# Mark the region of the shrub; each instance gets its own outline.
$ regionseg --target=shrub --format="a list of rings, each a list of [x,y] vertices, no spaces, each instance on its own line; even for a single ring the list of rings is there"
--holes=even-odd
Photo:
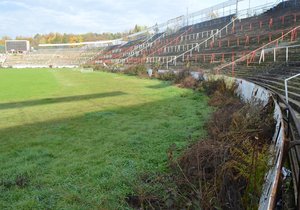
[[[170,163],[170,173],[166,175],[150,181],[163,186],[162,193],[152,192],[142,195],[140,202],[136,207],[147,209],[227,209],[257,209],[262,191],[265,175],[268,170],[269,156],[270,155],[269,148],[274,131],[275,125],[273,115],[274,105],[272,100],[266,105],[258,104],[243,104],[234,94],[236,85],[230,86],[226,85],[225,80],[217,80],[204,83],[206,90],[212,97],[213,102],[219,108],[213,115],[211,119],[207,124],[208,138],[200,140],[191,146],[179,157],[174,157],[176,146],[171,146],[167,153]],[[188,81],[190,77],[185,77],[182,81]]]
[[[143,65],[137,65],[135,66],[131,66],[123,71],[123,73],[130,75],[141,76],[146,76],[147,74],[147,70],[145,66]]]
[[[228,86],[230,85],[227,85],[224,79],[217,79],[219,80],[215,80],[203,81],[201,84],[204,90],[208,96],[212,96],[214,94],[218,91],[220,94],[224,94],[227,96],[235,96],[235,91],[237,87],[235,84]]]
[[[190,88],[194,89],[198,87],[198,81],[194,78],[191,76],[187,76],[189,77],[185,77],[182,81],[181,80],[180,87],[189,88]]]
[[[176,74],[174,72],[170,71],[169,72],[163,73],[157,73],[156,76],[158,79],[166,81],[174,81],[176,77]]]
[[[184,79],[190,76],[190,72],[187,70],[184,70],[180,71],[177,73],[174,81],[176,84],[180,84]]]

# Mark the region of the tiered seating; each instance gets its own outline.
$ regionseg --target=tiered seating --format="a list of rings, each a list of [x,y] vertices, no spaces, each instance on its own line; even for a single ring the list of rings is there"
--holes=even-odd
[[[203,43],[198,48],[193,40],[188,40],[188,42],[184,43],[178,49],[178,46],[169,46],[164,50],[165,54],[157,54],[156,59],[150,59],[150,62],[165,61],[164,57],[173,58],[169,65],[183,66],[187,62],[195,66],[200,66],[204,63],[208,63],[210,67],[214,64],[219,64],[242,56],[275,39],[279,38],[297,24],[300,24],[300,13],[299,8],[283,8],[281,12],[280,11],[281,16],[278,16],[277,10],[269,11],[259,16],[244,19],[237,21],[228,28],[221,31],[218,35],[213,38],[211,37],[207,42]],[[283,39],[278,44],[289,42],[289,39]],[[183,56],[178,56],[185,51],[192,50]],[[196,41],[199,43],[204,40],[202,39]]]
[[[287,7],[282,9],[283,3],[264,14],[264,19],[269,19],[270,31],[265,27],[263,32],[256,29],[257,33],[263,33],[260,36],[261,45],[257,41],[257,45],[249,46],[250,56],[245,56],[238,60],[235,59],[239,57],[235,55],[233,62],[223,68],[216,68],[217,73],[227,74],[247,80],[266,88],[276,93],[279,97],[279,104],[282,109],[282,113],[287,122],[286,131],[287,144],[289,148],[287,152],[292,173],[294,193],[295,199],[298,199],[298,207],[299,209],[300,197],[299,187],[300,185],[300,147],[296,142],[300,137],[300,77],[296,77],[288,81],[288,104],[286,103],[285,90],[285,85],[284,80],[293,76],[300,74],[300,57],[299,53],[300,45],[300,39],[297,35],[300,30],[300,2],[295,5],[295,1],[285,2]],[[234,50],[240,50],[240,55],[244,51],[237,47]]]
[[[200,40],[206,39],[211,36],[212,33],[216,33],[218,29],[226,25],[230,21],[233,15],[219,18],[209,21],[204,22],[190,26],[184,27],[174,33],[169,34],[165,33],[159,33],[155,35],[151,38],[135,46],[130,43],[130,48],[128,45],[118,46],[114,46],[106,50],[101,56],[97,57],[96,63],[105,63],[110,64],[116,62],[120,62],[125,60],[125,63],[130,64],[135,63],[146,62],[146,57],[151,58],[157,56],[163,56],[167,53],[171,52],[170,48],[175,49],[176,45],[177,53],[185,51],[189,47],[186,45],[192,45],[196,43]]]
[[[136,44],[129,43],[128,45],[120,46],[115,46],[111,49],[109,49],[101,56],[97,58],[97,62],[104,62],[108,64],[121,62],[129,64],[140,63],[159,63],[170,66],[182,68],[187,62],[193,66],[202,67],[213,66],[213,64],[219,64],[242,56],[264,44],[281,36],[288,31],[292,27],[300,23],[300,12],[298,8],[288,2],[284,2],[260,15],[236,21],[225,28],[224,26],[232,21],[233,15],[216,19],[193,25],[184,27],[172,34],[160,36],[161,34],[157,35],[158,39],[153,39],[147,42],[146,48],[145,43],[141,42]],[[198,47],[196,44],[203,43]],[[284,40],[280,42],[288,41]]]
[[[292,174],[295,200],[299,195],[299,191],[300,165],[300,145],[292,147],[291,145],[300,138],[299,127],[300,129],[300,77],[296,77],[288,81],[288,103],[291,108],[288,107],[283,101],[279,100],[283,115],[287,122],[289,126],[286,126],[287,132],[287,140],[290,141],[289,145],[290,149],[288,150],[289,162],[292,172]],[[273,91],[279,95],[283,100],[286,100],[285,95],[285,85],[284,80],[293,76],[300,74],[300,59],[297,63],[290,63],[282,64],[276,63],[272,65],[262,66],[257,66],[251,65],[248,67],[238,67],[235,72],[235,76],[252,82],[258,85],[266,88]],[[286,114],[286,108],[289,108],[289,115]]]
[[[0,54],[0,65],[1,67],[3,63],[4,63],[6,59],[6,55],[4,54]]]
[[[300,63],[291,63],[289,64],[283,64],[281,65],[277,64],[273,66],[263,67],[254,67],[254,66],[243,69],[238,69],[235,73],[236,77],[244,78],[244,79],[248,80],[279,93],[285,99],[285,93],[284,80],[292,76],[300,73]],[[300,121],[300,77],[292,80],[288,82],[289,98],[289,102],[291,106],[298,114],[299,119]]]
[[[284,89],[284,79],[294,75],[300,73],[300,66],[297,64],[290,65],[291,61],[299,63],[300,59],[299,51],[300,47],[296,47],[300,42],[300,37],[297,36],[297,30],[293,31],[292,29],[300,25],[300,4],[296,5],[285,2],[257,17],[248,18],[239,22],[235,27],[241,29],[235,33],[236,38],[245,31],[247,24],[249,29],[252,28],[252,31],[248,30],[247,35],[254,38],[249,39],[249,44],[239,42],[240,46],[236,43],[231,47],[227,46],[228,54],[231,54],[231,58],[224,59],[223,62],[230,61],[234,61],[233,65],[229,65],[225,68],[216,68],[218,73],[226,74],[232,76],[241,77],[268,88],[276,92],[284,98],[285,98]],[[300,111],[300,79],[295,79],[290,82],[290,105],[299,115]],[[266,58],[262,59],[262,49],[267,50],[264,57]],[[286,49],[282,46],[289,46],[288,54]],[[274,55],[274,48],[276,48],[276,51]],[[282,47],[282,49],[277,49],[278,47]],[[219,62],[218,66],[222,66]]]
[[[218,33],[219,29],[223,28],[224,26],[230,22],[233,17],[232,15],[224,18],[220,18],[193,25],[189,27],[184,27],[185,30],[179,30],[182,32],[188,32],[180,36],[176,35],[170,36],[170,38],[175,37],[179,40],[178,41],[169,45],[164,46],[163,51],[159,51],[152,55],[157,56],[155,55],[164,56],[175,55],[179,53],[182,53],[189,49],[196,44],[201,42],[212,36],[213,34]],[[168,42],[167,41],[163,41],[163,43],[167,44]]]
[[[7,55],[7,58],[3,65],[5,67],[47,67],[51,66],[56,67],[69,67],[78,66],[84,63],[94,55],[98,52],[94,50],[75,48],[74,49],[70,49],[40,49],[34,52],[26,54],[19,54]]]
[[[142,36],[132,40],[128,41],[126,44],[120,45],[116,45],[107,47],[102,53],[95,57],[93,61],[90,62],[96,64],[102,63],[111,64],[112,64],[116,61],[120,62],[123,58],[128,56],[131,52],[135,51],[139,46],[145,44],[143,43],[147,42],[148,38],[147,36]]]

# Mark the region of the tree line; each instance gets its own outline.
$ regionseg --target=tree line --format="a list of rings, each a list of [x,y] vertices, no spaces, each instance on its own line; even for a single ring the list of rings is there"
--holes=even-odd
[[[112,33],[108,32],[100,33],[92,33],[78,34],[56,33],[41,34],[37,34],[32,37],[20,36],[15,37],[15,39],[20,40],[26,40],[30,41],[31,45],[31,46],[35,47],[39,45],[40,44],[49,44],[70,43],[86,42],[93,41],[110,40],[114,39],[118,39],[134,33],[136,33],[146,29],[148,27],[144,26],[135,25],[135,27],[129,31],[123,32]],[[7,40],[14,39],[8,36],[3,36],[0,40],[0,46],[5,44],[5,40]]]

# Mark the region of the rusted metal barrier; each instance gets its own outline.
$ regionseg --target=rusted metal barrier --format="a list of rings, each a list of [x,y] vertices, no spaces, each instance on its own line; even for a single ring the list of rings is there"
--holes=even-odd
[[[261,86],[267,89],[273,94],[276,99],[278,104],[280,103],[284,104],[285,108],[283,113],[284,115],[283,119],[286,124],[285,129],[286,127],[285,134],[287,139],[286,144],[284,149],[285,151],[283,159],[284,162],[288,157],[291,167],[293,182],[294,195],[296,207],[296,209],[300,209],[300,122],[296,115],[294,110],[293,109],[284,98],[277,93],[267,87],[265,87],[260,84],[260,86]],[[281,165],[283,164],[282,162]]]

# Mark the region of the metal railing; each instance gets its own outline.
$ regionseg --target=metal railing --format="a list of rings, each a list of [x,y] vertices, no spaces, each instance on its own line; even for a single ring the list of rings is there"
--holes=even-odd
[[[285,50],[285,61],[287,62],[291,62],[289,54],[290,50],[290,49],[299,48],[300,48],[300,45],[288,45],[284,46],[278,46],[271,48],[262,49],[261,52],[259,62],[260,65],[263,62],[265,62],[265,54],[270,52],[273,53],[273,61],[276,62],[277,60],[278,51],[283,50]]]
[[[289,157],[292,173],[293,178],[293,182],[294,194],[296,209],[300,209],[300,155],[298,159],[296,152],[300,151],[300,148],[296,148],[300,146],[300,141],[299,137],[300,133],[300,122],[296,115],[295,111],[294,110],[281,95],[267,86],[261,84],[257,84],[260,86],[266,89],[271,92],[274,97],[277,101],[278,105],[280,103],[284,104],[285,107],[282,114],[286,114],[284,119],[283,117],[283,119],[287,126],[285,126],[286,130],[285,131],[287,140],[285,145],[284,146],[283,150],[287,152],[284,155],[283,162],[278,165],[282,165],[286,158]],[[254,83],[256,82],[254,81],[250,81]]]
[[[295,78],[300,76],[300,74],[296,74],[298,75],[295,75],[284,80],[285,87],[285,91],[286,103],[288,104],[289,103],[288,90],[288,81]]]
[[[157,28],[162,28],[177,23],[180,19],[180,21],[185,22],[185,20],[190,24],[194,24],[207,20],[211,20],[212,18],[207,19],[207,15],[203,20],[203,18],[197,19],[195,22],[195,18],[207,13],[207,12],[217,10],[228,7],[232,5],[239,4],[237,3],[244,0],[229,0],[229,1],[216,5],[213,7],[209,8],[193,13],[170,20],[165,23],[156,25],[147,29],[146,31],[148,31]],[[229,11],[229,13],[224,13],[223,11],[223,16],[226,14],[236,14],[238,18],[247,17],[260,14],[263,13],[279,4],[280,2],[284,2],[289,0],[277,0],[276,2],[264,4],[256,7],[253,7],[249,9],[241,10],[237,12],[237,10],[233,11]],[[176,56],[171,56],[171,60],[167,60],[166,65],[168,69],[168,67],[170,62],[174,62],[174,60],[183,56],[198,47],[199,46],[196,46],[191,49],[188,49],[187,51],[180,55]],[[131,55],[127,55],[129,56],[125,59],[120,59],[118,60],[123,61],[129,58],[134,56],[134,54]],[[144,32],[140,32],[138,33],[142,33]],[[149,54],[147,57],[149,58]]]
[[[246,9],[239,11],[238,16],[241,20],[241,18],[245,18],[262,14],[270,9],[274,8],[276,6],[282,2],[290,1],[288,0],[276,0],[278,1],[268,3],[261,5]]]
[[[134,49],[131,53],[130,52],[128,56],[122,59],[122,63],[125,63],[127,59],[128,59],[132,57],[136,54],[140,54],[141,52],[149,47],[151,47],[155,43],[162,38],[166,36],[166,32],[163,33],[158,37],[156,39],[149,43],[149,42],[156,34],[154,35],[143,43],[144,44],[146,45],[136,51],[136,49]]]
[[[202,45],[206,43],[210,40],[212,40],[218,37],[220,37],[220,35],[222,32],[223,31],[227,31],[229,26],[234,24],[237,19],[238,18],[234,18],[232,21],[222,28],[218,30],[208,38],[201,42],[196,44],[195,46],[186,51],[179,55],[175,56],[174,55],[172,59],[166,62],[166,64],[167,70],[169,66],[169,63],[174,62],[176,66],[176,60],[184,56],[188,53],[192,53],[193,51],[194,50],[198,48]]]
[[[283,113],[286,114],[284,119],[287,125],[286,134],[288,139],[286,147],[287,153],[285,156],[288,156],[290,161],[293,178],[293,186],[294,190],[295,202],[297,209],[300,209],[300,138],[299,140],[300,132],[300,124],[299,119],[296,114],[293,108],[289,105],[288,100],[288,94],[286,94],[286,99],[279,95],[281,94],[271,89],[266,85],[259,83],[259,85],[267,89],[274,94],[277,98],[277,100],[285,105],[285,109]],[[267,44],[252,51],[248,54],[239,58],[216,69],[218,73],[223,69],[227,67],[235,66],[237,63],[242,62],[252,55],[257,57],[258,52],[262,51],[260,59],[261,61],[263,58],[263,50],[271,50],[277,49],[281,48],[283,49],[288,48],[298,47],[298,45],[291,46],[287,46],[275,47],[266,49],[266,47],[270,47],[270,45],[276,45],[279,40],[289,35],[294,31],[300,29],[300,26],[296,26],[288,32],[284,34],[279,38],[268,43]],[[299,74],[287,79],[286,82],[299,76],[300,74]],[[289,62],[288,55],[288,49],[287,52],[287,59]],[[275,51],[274,55],[276,60],[276,50]],[[285,91],[289,91],[286,88]]]
[[[295,31],[299,30],[300,29],[300,25],[294,27],[290,30],[278,38],[262,46],[257,48],[258,49],[253,50],[247,54],[238,58],[239,59],[234,60],[231,62],[225,64],[221,66],[219,66],[215,69],[218,74],[221,70],[231,66],[235,66],[236,64],[240,62],[244,62],[246,60],[250,57],[256,57],[258,54],[258,52],[262,52],[263,54],[263,50],[267,48],[265,47],[273,46],[277,44],[279,40],[280,40],[286,37],[291,34]]]
[[[200,43],[199,43],[195,46],[181,54],[176,56],[172,56],[171,60],[166,61],[166,66],[168,70],[169,63],[174,62],[176,62],[176,59],[181,57],[189,53],[190,53],[201,45],[212,39],[217,38],[220,33],[229,26],[234,23],[235,20],[245,17],[249,17],[249,9],[247,10],[240,10],[237,16],[234,20],[224,27],[210,37],[204,41]],[[285,2],[289,0],[278,0],[274,3],[266,4],[261,6],[252,8],[252,11],[254,11],[256,16],[257,15],[258,15],[265,12],[269,9],[273,8],[281,2]],[[270,43],[264,46],[264,47],[268,46],[273,43],[275,43],[275,41],[274,41]],[[282,38],[293,32],[288,32],[288,33],[281,37]],[[300,27],[296,27],[295,30],[296,30]],[[252,17],[255,14],[251,14]],[[279,37],[278,41],[280,39]]]
[[[286,147],[287,147],[287,156],[289,157],[289,161],[291,166],[293,182],[294,194],[296,209],[300,209],[300,160],[299,153],[300,141],[299,137],[300,133],[300,123],[293,108],[281,97],[276,93],[277,96],[280,101],[285,104],[286,108],[285,110],[286,112],[286,119],[284,119],[287,124],[286,134],[288,139]]]

